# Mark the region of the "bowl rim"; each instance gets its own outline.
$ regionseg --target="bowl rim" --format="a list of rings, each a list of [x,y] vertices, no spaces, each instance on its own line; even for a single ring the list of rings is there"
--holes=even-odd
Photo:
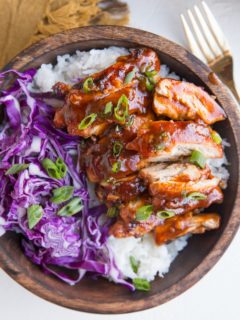
[[[222,82],[219,80],[217,85],[210,82],[208,76],[211,71],[209,67],[204,64],[184,48],[177,44],[167,39],[155,34],[138,29],[128,27],[112,26],[88,26],[68,30],[49,37],[34,44],[21,52],[10,61],[3,69],[21,69],[36,58],[41,56],[60,47],[64,47],[71,43],[83,41],[109,40],[131,42],[143,46],[151,47],[151,41],[159,44],[159,46],[154,45],[153,47],[174,59],[179,61],[196,74],[201,81],[212,91],[222,105],[227,106],[227,113],[233,132],[236,145],[238,160],[238,181],[240,181],[240,168],[239,164],[240,154],[240,146],[237,145],[237,137],[240,136],[240,114],[237,103]],[[157,306],[174,298],[184,292],[202,278],[216,263],[227,249],[238,229],[240,222],[240,212],[238,208],[240,205],[240,184],[238,184],[235,202],[230,217],[222,234],[218,240],[210,251],[197,267],[177,282],[168,288],[147,300],[147,297],[132,301],[125,306],[120,303],[116,302],[114,311],[109,310],[109,306],[106,304],[93,305],[75,304],[61,296],[48,292],[34,282],[27,274],[23,274],[13,263],[6,252],[0,248],[0,266],[7,274],[24,287],[40,297],[59,305],[76,310],[95,313],[124,313],[142,310]]]

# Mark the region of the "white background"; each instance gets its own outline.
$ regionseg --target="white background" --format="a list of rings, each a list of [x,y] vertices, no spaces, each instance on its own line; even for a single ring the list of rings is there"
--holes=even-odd
[[[240,320],[240,297],[239,293],[240,283],[240,232],[239,232],[227,251],[222,258],[217,264],[202,280],[189,290],[175,299],[161,306],[141,312],[124,315],[97,315],[78,312],[66,309],[45,301],[32,294],[17,284],[2,271],[0,269],[0,318],[6,320],[18,319],[31,320],[76,320],[74,319],[98,320],[102,319],[107,320],[117,320],[121,319],[130,320],[141,319],[156,320],[207,320],[211,319],[224,320]],[[186,13],[186,9],[200,2],[196,0],[128,0],[131,11],[131,26],[137,27],[166,37],[184,46],[187,46],[179,16],[182,12]],[[224,0],[208,0],[207,2],[217,18],[231,46],[235,60],[235,75],[239,89],[240,86],[240,0],[222,1]]]

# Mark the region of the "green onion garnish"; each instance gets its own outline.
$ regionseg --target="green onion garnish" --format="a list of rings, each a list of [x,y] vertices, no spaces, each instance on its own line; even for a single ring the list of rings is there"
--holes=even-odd
[[[212,140],[217,144],[221,144],[222,140],[221,136],[215,131],[212,131],[211,136]]]
[[[96,119],[97,115],[96,113],[93,113],[89,115],[84,118],[80,123],[78,127],[79,130],[83,130],[89,127]]]
[[[190,162],[195,164],[199,166],[199,167],[203,169],[205,167],[206,163],[206,159],[205,157],[200,151],[194,150],[191,155],[190,160]]]
[[[145,83],[147,90],[151,92],[152,90],[153,92],[154,86],[151,82],[150,82],[148,78],[145,78]]]
[[[145,75],[149,78],[153,78],[156,74],[157,76],[157,71],[156,70],[152,70],[150,71],[145,71]]]
[[[104,114],[107,114],[112,112],[112,109],[113,105],[111,101],[109,102],[105,105]]]
[[[81,211],[83,207],[82,201],[80,197],[75,197],[67,204],[60,209],[57,213],[57,215],[62,216],[71,216]]]
[[[156,215],[157,215],[158,218],[163,219],[167,219],[173,217],[175,214],[176,213],[172,211],[168,211],[164,210],[165,211],[158,211]]]
[[[153,211],[153,206],[151,205],[146,205],[141,207],[137,210],[136,215],[136,220],[138,221],[147,220],[149,218]]]
[[[118,141],[115,141],[113,145],[113,155],[116,157],[118,157],[120,154],[123,148],[123,146],[122,142]]]
[[[132,269],[134,273],[137,273],[140,265],[140,261],[138,261],[134,258],[136,257],[130,256],[130,262]]]
[[[72,186],[64,186],[53,190],[53,197],[49,200],[52,202],[58,204],[66,201],[70,199],[73,193],[74,189],[74,187]]]
[[[204,200],[208,197],[204,194],[199,192],[193,192],[188,194],[185,196],[189,199],[196,200]]]
[[[117,105],[114,109],[114,115],[117,120],[121,122],[124,122],[128,116],[128,112],[129,102],[127,97],[123,93],[119,99]]]
[[[62,178],[57,166],[56,165],[51,159],[47,158],[46,158],[44,159],[43,159],[41,163],[43,167],[47,173],[49,177],[57,179],[61,179]]]
[[[107,216],[110,218],[113,218],[117,216],[118,214],[118,208],[116,207],[110,207],[112,208],[108,208],[107,212]]]
[[[135,289],[142,291],[149,291],[151,287],[150,288],[150,283],[145,279],[139,278],[135,278],[134,277],[133,282]]]
[[[89,93],[90,92],[92,87],[93,87],[93,78],[90,77],[86,79],[83,84],[83,90],[85,93]]]
[[[28,223],[29,229],[33,229],[41,219],[43,215],[43,208],[39,205],[32,205],[27,209],[27,213]]]
[[[120,171],[121,167],[121,162],[117,161],[118,162],[114,162],[112,166],[112,172],[116,173]]]
[[[15,164],[9,168],[6,172],[5,174],[8,175],[13,174],[11,175],[16,174],[28,168],[29,166],[29,164]]]
[[[63,159],[59,157],[56,160],[56,165],[59,171],[61,178],[64,178],[66,175],[67,171],[67,167]]]
[[[131,82],[135,75],[136,71],[135,67],[133,70],[126,75],[124,82],[124,84],[127,84]]]

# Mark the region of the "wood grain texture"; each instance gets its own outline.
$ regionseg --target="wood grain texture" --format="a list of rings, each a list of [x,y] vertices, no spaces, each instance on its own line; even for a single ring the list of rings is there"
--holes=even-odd
[[[54,62],[57,54],[72,53],[76,50],[87,50],[91,48],[100,48],[112,45],[131,47],[142,46],[151,47],[157,51],[162,63],[168,64],[171,69],[186,79],[204,87],[210,93],[216,96],[218,101],[226,111],[228,119],[216,125],[216,129],[231,143],[231,147],[226,149],[227,157],[231,160],[229,186],[225,193],[225,199],[222,205],[211,206],[211,210],[217,210],[222,216],[221,229],[192,237],[188,245],[171,266],[170,272],[162,279],[158,278],[153,282],[151,291],[147,293],[143,292],[132,293],[123,287],[110,283],[105,279],[94,280],[86,278],[73,288],[51,276],[43,274],[41,270],[30,262],[23,254],[20,248],[18,236],[8,233],[0,239],[0,263],[3,269],[15,280],[29,290],[41,297],[57,304],[70,308],[87,312],[104,313],[126,313],[150,308],[161,304],[177,296],[189,288],[204,276],[220,258],[230,243],[240,223],[240,208],[239,163],[240,147],[237,143],[240,132],[240,117],[238,107],[220,80],[213,83],[209,80],[210,69],[187,51],[181,47],[163,38],[153,34],[135,29],[123,27],[105,26],[98,26],[73,29],[51,37],[40,42],[22,52],[5,67],[21,70],[31,67],[37,67],[43,63]]]

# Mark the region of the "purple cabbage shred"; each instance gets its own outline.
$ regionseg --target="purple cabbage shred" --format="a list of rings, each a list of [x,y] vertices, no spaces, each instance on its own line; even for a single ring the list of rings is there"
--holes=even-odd
[[[94,277],[99,276],[109,277],[115,282],[124,285],[134,291],[133,285],[124,279],[115,262],[113,254],[107,245],[108,229],[111,221],[105,218],[106,207],[102,205],[91,208],[86,178],[79,165],[81,138],[72,136],[63,131],[56,129],[53,125],[54,108],[44,101],[46,94],[33,94],[28,88],[33,79],[36,71],[33,69],[23,72],[11,70],[0,73],[0,128],[0,229],[21,234],[21,242],[25,255],[34,263],[40,266],[46,273],[51,274],[72,285],[80,281],[86,273]],[[58,216],[57,211],[67,203],[57,204],[51,202],[52,190],[64,186],[74,186],[74,196],[82,198],[83,210],[72,216]],[[58,157],[62,158],[67,166],[67,175],[60,180],[49,177],[40,162],[45,158],[55,161]],[[44,213],[41,219],[31,230],[28,225],[27,210],[33,204],[41,205]],[[27,168],[16,174],[6,174],[7,170],[15,164],[30,164]],[[5,83],[9,76],[14,76],[14,81],[5,89]],[[52,97],[50,93],[48,97]]]

